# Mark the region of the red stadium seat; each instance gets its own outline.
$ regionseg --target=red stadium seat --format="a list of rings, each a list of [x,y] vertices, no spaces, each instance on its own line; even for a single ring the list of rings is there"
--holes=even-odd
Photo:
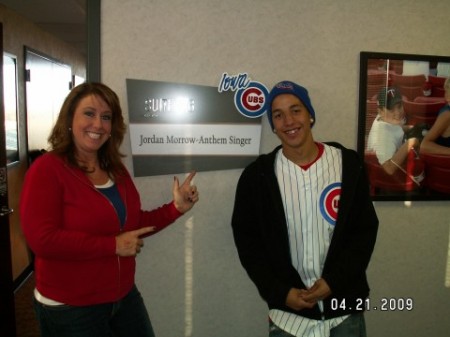
[[[445,89],[440,87],[432,87],[432,96],[437,97],[445,97]]]
[[[421,153],[421,157],[425,163],[425,186],[434,191],[446,194],[450,194],[450,156],[425,153]]]
[[[434,123],[437,117],[438,111],[444,106],[445,102],[441,102],[421,103],[414,101],[410,101],[406,100],[402,102],[407,119],[407,123],[414,125],[420,123],[426,123],[431,127]]]
[[[374,85],[380,85],[384,86],[388,85],[388,81],[389,79],[388,75],[385,71],[369,70],[368,69],[367,78],[367,84]]]
[[[431,84],[431,91],[432,89],[431,95],[435,97],[444,97],[445,93],[444,84],[447,78],[445,77],[433,76],[435,75],[428,75],[428,80]]]
[[[407,75],[391,74],[392,84],[396,86],[405,87],[420,87],[422,88],[426,80],[426,76],[422,74],[418,75]]]
[[[367,84],[367,98],[370,99],[374,97],[375,97],[375,101],[377,98],[376,98],[380,90],[386,85],[380,84]]]
[[[433,75],[429,75],[428,77],[428,81],[433,85],[431,86],[443,87],[446,80],[446,77],[435,76]]]
[[[403,60],[389,60],[389,68],[390,72],[392,72],[398,74],[402,74],[403,72]]]
[[[419,103],[442,103],[443,105],[447,102],[445,98],[443,97],[424,96],[419,96],[414,99],[414,102]]]
[[[420,96],[423,96],[424,93],[423,86],[417,86],[413,87],[405,86],[398,86],[402,95],[402,96],[406,97],[409,101],[414,101],[414,99]]]
[[[371,152],[365,152],[365,161],[371,187],[371,194],[374,195],[377,190],[394,191],[412,191],[418,189],[420,186],[417,184],[403,172],[400,170],[398,170],[392,175],[387,174],[379,163],[375,153]]]
[[[368,69],[371,70],[378,70],[381,68],[385,67],[386,61],[385,59],[368,59]]]

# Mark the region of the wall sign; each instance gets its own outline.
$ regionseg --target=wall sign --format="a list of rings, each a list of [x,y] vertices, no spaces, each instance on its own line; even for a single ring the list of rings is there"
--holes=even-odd
[[[261,132],[261,116],[264,112],[264,105],[267,89],[257,82],[252,82],[246,74],[231,76],[223,74],[218,88],[214,87],[166,82],[126,79],[129,115],[129,130],[135,177],[189,172],[193,170],[200,171],[221,170],[245,167],[259,155]]]

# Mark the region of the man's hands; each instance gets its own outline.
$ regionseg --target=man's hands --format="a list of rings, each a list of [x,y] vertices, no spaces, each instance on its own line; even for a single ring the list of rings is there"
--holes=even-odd
[[[291,288],[287,296],[286,301],[286,305],[291,308],[295,310],[301,310],[307,308],[311,308],[315,306],[318,301],[326,298],[331,295],[331,290],[327,283],[324,279],[318,279],[311,288],[307,289],[301,289]]]
[[[298,311],[307,308],[311,308],[317,303],[313,302],[308,302],[303,298],[307,295],[308,291],[304,289],[301,289],[291,288],[287,296],[286,301],[286,305],[291,308]]]
[[[128,256],[136,256],[140,251],[144,244],[144,240],[139,237],[149,233],[156,229],[153,227],[145,227],[140,229],[132,231],[124,232],[116,236],[116,254],[123,257]]]

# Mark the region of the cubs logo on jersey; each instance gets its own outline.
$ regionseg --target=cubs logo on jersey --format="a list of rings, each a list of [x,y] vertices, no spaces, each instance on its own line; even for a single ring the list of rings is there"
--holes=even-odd
[[[338,213],[339,201],[341,193],[341,182],[337,182],[327,186],[321,193],[319,202],[320,208],[321,213],[324,219],[329,223],[334,226],[336,223]]]

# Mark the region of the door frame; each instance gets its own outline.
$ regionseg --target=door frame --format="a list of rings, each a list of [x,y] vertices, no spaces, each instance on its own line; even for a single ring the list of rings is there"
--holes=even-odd
[[[2,212],[3,208],[8,209],[7,171],[6,162],[5,127],[4,121],[5,117],[3,95],[4,91],[3,78],[3,26],[0,22],[0,49],[1,53],[0,64],[0,283],[1,287],[0,294],[0,312],[3,312],[0,316],[0,325],[7,336],[16,336],[15,304],[14,297],[14,290],[12,268],[10,232],[9,217],[8,213]]]
[[[14,294],[15,286],[13,278],[11,252],[10,231],[9,224],[4,226],[3,222],[8,221],[8,217],[0,216],[0,320],[1,334],[11,337],[15,337],[17,333],[15,311],[15,301]],[[87,66],[86,81],[101,81],[101,77],[100,73],[101,65],[100,37],[101,33],[100,27],[101,17],[101,0],[92,0],[86,1],[87,11],[87,19],[88,47],[86,64]],[[7,186],[6,154],[5,147],[4,115],[3,102],[3,57],[0,57],[0,122],[3,127],[0,127],[0,149],[3,149],[3,155],[0,154],[0,194],[0,205],[8,205],[7,198],[7,194],[2,192],[3,186]],[[0,51],[3,56],[3,25],[0,21]]]

